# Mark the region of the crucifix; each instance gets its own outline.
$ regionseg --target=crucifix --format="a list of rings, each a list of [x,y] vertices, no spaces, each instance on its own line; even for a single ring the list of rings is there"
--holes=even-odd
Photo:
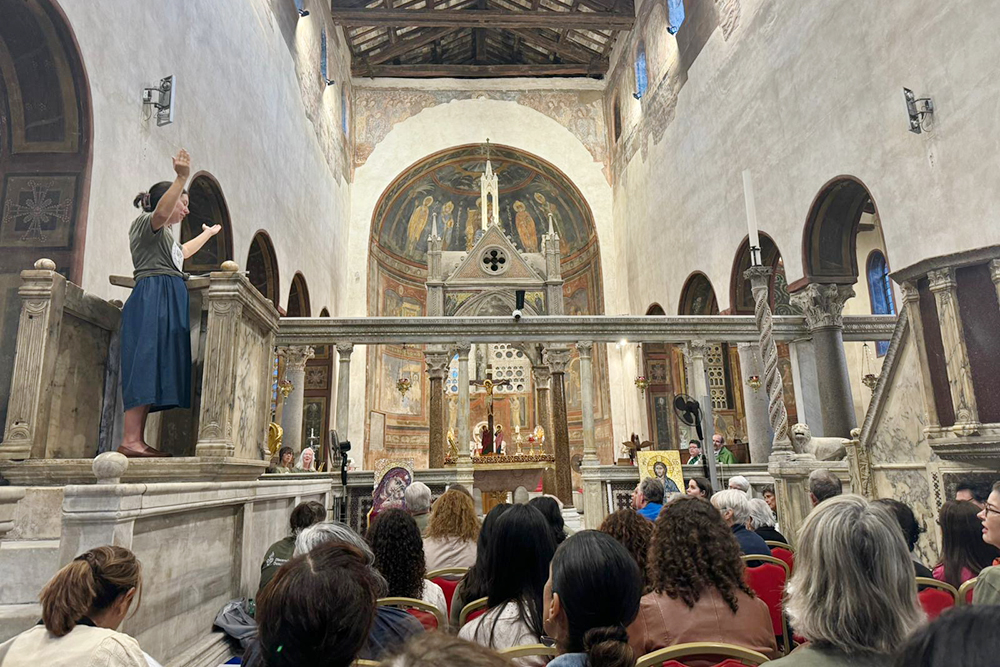
[[[486,432],[482,434],[482,456],[495,454],[494,447],[494,427],[493,394],[495,387],[511,386],[512,382],[508,379],[501,380],[494,382],[492,378],[492,371],[488,370],[486,379],[482,382],[476,381],[470,381],[470,385],[481,387],[486,390],[488,398],[488,413],[487,428]]]

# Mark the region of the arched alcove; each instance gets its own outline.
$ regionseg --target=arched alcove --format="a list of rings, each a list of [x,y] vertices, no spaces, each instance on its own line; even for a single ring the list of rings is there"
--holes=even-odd
[[[642,373],[649,383],[644,398],[646,405],[647,427],[655,449],[677,449],[679,445],[680,435],[677,421],[672,408],[674,397],[679,393],[684,393],[684,370],[683,355],[679,347],[673,344],[645,342],[641,344],[643,368]],[[666,312],[659,303],[653,303],[646,310],[646,316],[665,316]],[[626,382],[631,382],[632,378],[626,378]]]
[[[261,230],[256,233],[251,242],[246,265],[250,282],[256,289],[277,307],[279,306],[279,270],[273,245],[267,232]]]
[[[7,295],[0,313],[0,425],[5,422],[21,301],[16,297],[21,271],[30,268],[39,257],[52,258],[59,272],[79,285],[82,281],[92,153],[93,122],[88,78],[74,32],[59,5],[49,0],[0,0],[0,217],[0,293]]]
[[[202,232],[202,226],[221,225],[222,230],[208,241],[197,253],[184,261],[184,271],[194,274],[217,271],[222,262],[233,259],[231,223],[227,204],[218,181],[208,172],[199,172],[191,181],[189,188],[189,213],[181,225],[181,242],[185,243]]]
[[[771,237],[764,233],[760,233],[761,257],[761,264],[772,269],[769,286],[769,303],[774,315],[785,315],[802,314],[790,304],[788,284],[781,253]],[[731,314],[745,315],[755,313],[755,304],[749,281],[744,276],[745,271],[750,268],[751,262],[748,238],[744,238],[734,258],[730,284],[730,294]]]
[[[718,303],[714,289],[708,277],[703,272],[694,272],[687,279],[681,292],[678,310],[678,315],[719,315]]]
[[[291,283],[286,311],[286,316],[291,317],[311,317],[311,307],[308,288],[305,278],[300,272],[296,272]]]
[[[835,178],[823,186],[813,203],[807,217],[803,238],[803,263],[806,282],[854,284],[859,274],[857,255],[857,236],[862,216],[866,213],[877,215],[877,208],[868,188],[857,178],[845,175]]]

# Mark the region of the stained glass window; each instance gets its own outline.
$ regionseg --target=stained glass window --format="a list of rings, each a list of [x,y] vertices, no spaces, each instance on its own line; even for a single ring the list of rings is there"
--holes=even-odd
[[[896,311],[893,298],[892,285],[885,255],[876,250],[869,257],[867,267],[867,275],[871,304],[872,313],[895,315]],[[885,355],[889,346],[889,341],[876,341],[876,354],[880,357]]]
[[[647,61],[645,48],[643,44],[640,44],[637,50],[635,62],[635,70],[636,90],[633,97],[640,99],[646,92],[648,88],[648,84]]]

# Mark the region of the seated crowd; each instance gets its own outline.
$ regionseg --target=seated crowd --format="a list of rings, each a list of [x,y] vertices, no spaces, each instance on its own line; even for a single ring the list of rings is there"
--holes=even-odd
[[[795,535],[794,565],[784,585],[783,609],[787,621],[777,626],[765,594],[756,590],[749,572],[776,562],[766,541],[791,553],[773,512],[776,492],[768,486],[757,499],[745,478],[715,494],[706,479],[692,478],[683,493],[667,499],[662,481],[647,478],[634,490],[633,509],[621,509],[606,517],[599,529],[573,533],[564,525],[561,503],[547,495],[522,503],[496,505],[480,522],[469,490],[455,484],[432,503],[430,488],[415,482],[406,492],[407,510],[387,509],[372,519],[365,536],[328,517],[321,503],[306,501],[291,511],[290,535],[270,546],[263,559],[255,612],[256,636],[248,641],[241,663],[253,667],[347,667],[362,659],[393,667],[448,667],[518,665],[564,667],[630,667],[650,652],[692,642],[730,644],[761,654],[760,663],[780,667],[995,665],[1000,641],[992,631],[1000,621],[1000,481],[988,495],[968,484],[939,511],[943,553],[929,568],[913,552],[922,530],[911,509],[901,501],[842,494],[840,480],[826,470],[810,475],[812,510]],[[61,569],[41,592],[41,623],[0,645],[0,666],[79,665],[142,667],[156,664],[119,625],[141,603],[142,565],[128,549],[108,546],[89,550]],[[929,622],[917,592],[919,575],[956,587],[975,579],[971,605],[958,605]],[[427,576],[440,568],[456,568],[447,589]],[[708,654],[690,665],[714,665],[722,659]],[[513,657],[503,653],[526,645],[538,648]]]

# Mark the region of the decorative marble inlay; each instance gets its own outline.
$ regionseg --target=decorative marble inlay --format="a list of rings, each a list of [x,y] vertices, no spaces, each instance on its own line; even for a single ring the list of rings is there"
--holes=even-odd
[[[2,218],[0,222],[0,247],[68,247],[71,242],[76,183],[76,176],[9,176],[5,182]]]
[[[949,384],[955,412],[955,432],[961,435],[971,435],[977,432],[978,412],[972,379],[971,366],[968,356],[957,296],[957,284],[953,268],[946,268],[928,272],[929,287],[935,298]]]

